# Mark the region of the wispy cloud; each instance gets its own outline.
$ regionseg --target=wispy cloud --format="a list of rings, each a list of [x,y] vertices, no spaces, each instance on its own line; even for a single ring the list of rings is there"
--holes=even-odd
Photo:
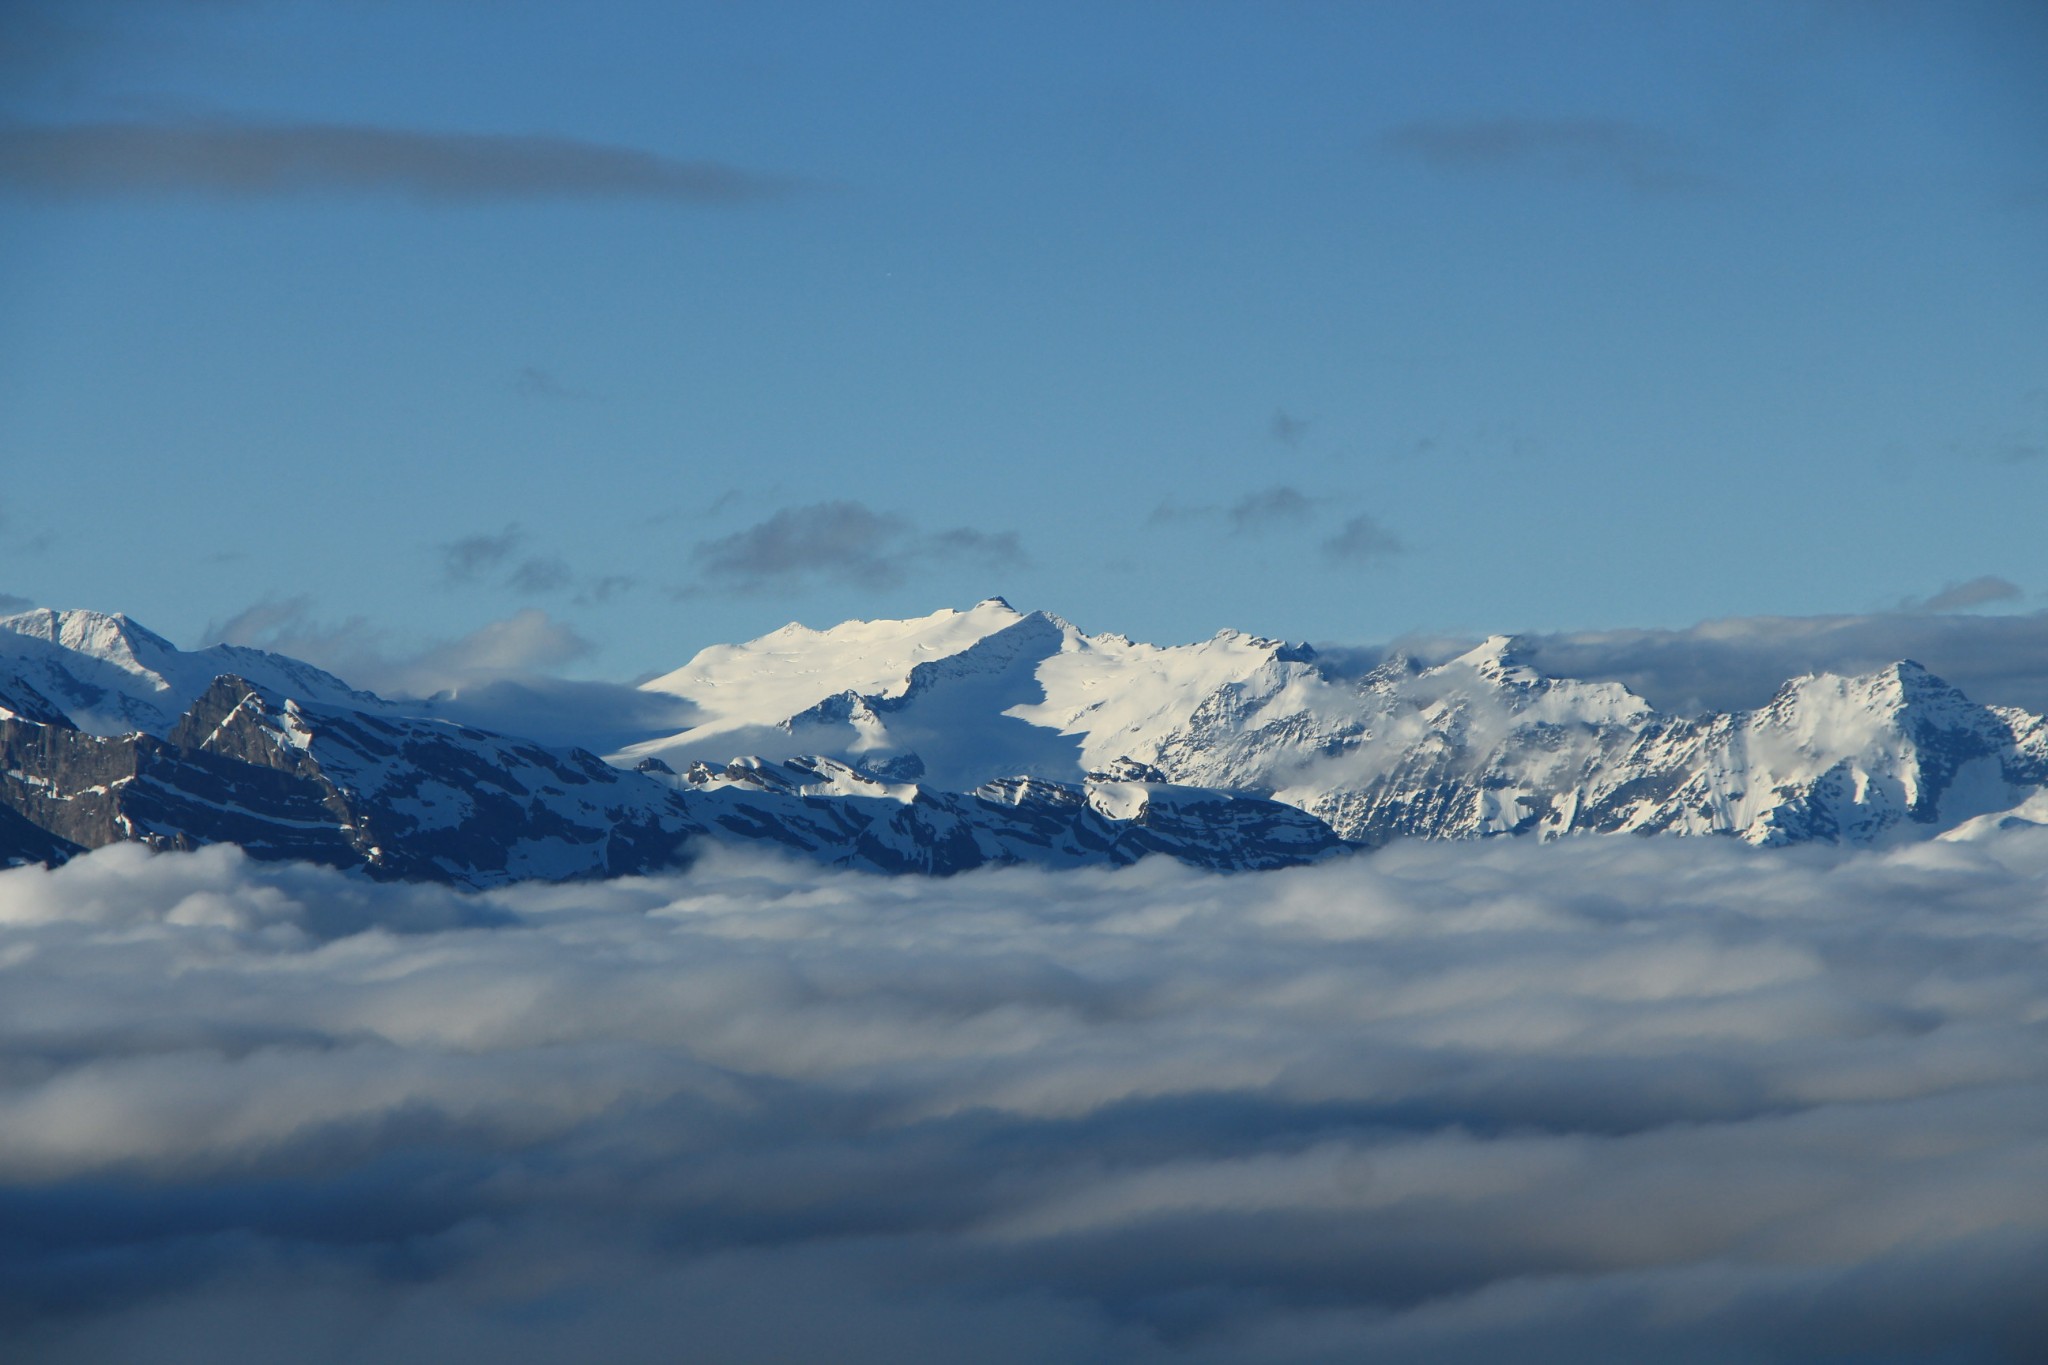
[[[583,605],[606,602],[617,596],[630,591],[639,585],[640,580],[635,576],[615,574],[602,576],[590,581],[578,594],[577,601]]]
[[[508,525],[502,532],[467,535],[440,545],[443,579],[450,583],[470,583],[490,574],[506,562],[527,540],[526,534],[517,525]]]
[[[1902,605],[1903,609],[1926,612],[1953,612],[2001,602],[2019,601],[2025,597],[2025,591],[2018,585],[2002,577],[1986,575],[1964,581],[1945,585],[1943,589],[1923,599],[1910,600]]]
[[[221,642],[270,650],[312,663],[357,686],[393,699],[433,697],[432,714],[462,723],[558,745],[596,746],[607,753],[645,739],[676,733],[701,719],[692,704],[666,694],[646,692],[627,684],[564,679],[558,672],[588,656],[593,647],[570,626],[536,609],[526,609],[453,639],[404,640],[358,616],[332,623],[319,620],[308,597],[264,600],[206,628],[201,644]]]
[[[536,365],[525,365],[517,371],[512,383],[513,391],[522,397],[542,399],[583,399],[587,395],[560,382],[552,372]]]
[[[1235,535],[1261,534],[1283,526],[1307,524],[1318,512],[1318,499],[1290,485],[1275,485],[1245,493],[1228,504],[1163,501],[1148,515],[1148,523],[1155,526],[1167,526],[1183,522],[1220,521]]]
[[[1157,504],[1147,516],[1147,524],[1155,526],[1168,526],[1181,522],[1219,515],[1221,509],[1213,504],[1187,504],[1168,499]]]
[[[1298,418],[1283,410],[1276,410],[1271,420],[1269,430],[1274,440],[1291,448],[1297,448],[1305,438],[1312,424],[1308,419]]]
[[[54,543],[52,535],[47,531],[22,532],[5,506],[0,506],[0,542],[4,542],[11,553],[39,555],[47,552]]]
[[[644,150],[553,136],[439,132],[365,125],[214,120],[178,123],[0,124],[0,188],[58,197],[173,193],[236,197],[267,197],[314,194],[392,194],[433,202],[584,198],[647,199],[705,206],[742,204],[783,195],[796,187],[794,181],[755,173],[715,161],[679,159]]]
[[[536,595],[560,591],[571,584],[573,576],[566,562],[558,556],[537,556],[525,559],[513,568],[508,579],[508,585],[521,593]]]
[[[873,589],[902,585],[913,570],[951,566],[996,571],[1021,567],[1028,562],[1017,534],[957,527],[926,534],[901,515],[876,511],[857,501],[836,500],[782,509],[748,528],[698,544],[692,554],[703,583],[683,590],[691,594],[707,586],[749,594],[798,590],[816,583],[839,582]]]
[[[594,647],[572,628],[537,609],[527,608],[447,643],[431,647],[406,662],[411,671],[438,679],[447,687],[449,679],[466,682],[552,672],[588,655]]]
[[[1280,485],[1246,494],[1231,505],[1224,515],[1233,532],[1244,534],[1260,533],[1280,526],[1299,525],[1308,521],[1314,514],[1315,504],[1306,494],[1290,486]]]
[[[0,592],[0,615],[9,615],[31,610],[36,604],[32,599],[14,594]]]
[[[1768,700],[1786,678],[1810,672],[1865,673],[1902,659],[1914,659],[1964,690],[1973,700],[2048,713],[2048,612],[1985,614],[1933,607],[1933,598],[1911,610],[1836,616],[1721,618],[1678,629],[1632,629],[1521,636],[1532,662],[1550,674],[1618,680],[1662,709],[1684,713],[1754,707]],[[1991,577],[1955,588],[1973,606],[2004,599],[2002,581]]]
[[[1641,194],[1654,195],[1707,188],[1714,182],[1697,165],[1697,156],[1688,145],[1668,135],[1629,121],[1605,118],[1562,119],[1503,117],[1479,120],[1421,120],[1393,128],[1380,139],[1384,147],[1438,169],[1456,172],[1526,171],[1565,178],[1608,180]]]
[[[574,592],[574,600],[583,605],[602,602],[634,587],[638,580],[627,575],[606,575],[584,583],[564,558],[552,553],[526,553],[533,540],[525,529],[513,523],[500,531],[464,536],[438,545],[442,582],[453,586],[488,584],[529,598]]]
[[[526,682],[544,678],[590,654],[594,647],[572,628],[536,608],[527,608],[454,639],[404,641],[359,615],[336,622],[319,620],[308,596],[261,600],[225,619],[210,622],[201,636],[203,644],[228,643],[270,650],[317,665],[355,685],[390,697],[418,696],[509,681]]]
[[[1326,556],[1334,560],[1356,564],[1379,562],[1406,551],[1405,542],[1368,514],[1360,514],[1351,518],[1334,534],[1322,542],[1322,548]]]

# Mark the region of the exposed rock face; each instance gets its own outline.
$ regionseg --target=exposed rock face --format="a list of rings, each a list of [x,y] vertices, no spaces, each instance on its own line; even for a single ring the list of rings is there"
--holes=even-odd
[[[39,611],[0,621],[0,860],[53,862],[119,839],[176,849],[232,841],[258,857],[304,859],[386,876],[485,886],[518,879],[614,876],[676,865],[698,839],[754,841],[852,868],[943,873],[1000,863],[1120,864],[1154,853],[1221,870],[1288,866],[1399,838],[1557,837],[1577,833],[1724,834],[1763,844],[1891,841],[2031,815],[2048,785],[2048,722],[2019,709],[1981,706],[1910,661],[1861,677],[1801,676],[1756,711],[1683,718],[1662,715],[1618,684],[1546,677],[1520,661],[1506,636],[1428,669],[1397,657],[1358,677],[1332,672],[1306,647],[1229,632],[1201,644],[1163,649],[1097,635],[993,599],[968,612],[807,632],[795,626],[747,646],[722,646],[662,680],[711,718],[697,729],[601,758],[458,724],[363,693],[308,665],[251,650],[180,651],[125,618]],[[764,746],[745,758],[714,746],[743,738]],[[199,678],[223,661],[249,667]]]
[[[256,857],[300,859],[387,875],[485,884],[529,875],[555,878],[637,871],[672,861],[690,828],[660,793],[586,754],[564,756],[535,746],[435,722],[302,707],[234,676],[221,676],[161,738],[145,733],[101,738],[70,727],[0,720],[0,751],[7,765],[0,800],[28,824],[75,848],[131,839],[170,849],[233,841]],[[48,860],[48,851],[24,845],[5,848],[12,859]]]
[[[9,707],[0,728],[0,863],[59,862],[86,848],[129,839],[172,850],[230,841],[257,857],[308,860],[388,878],[429,879],[481,887],[526,878],[557,880],[644,872],[679,864],[696,838],[756,841],[837,864],[879,871],[947,873],[995,863],[1124,863],[1158,851],[1216,868],[1279,866],[1323,856],[1343,846],[1322,822],[1290,807],[1254,798],[1172,789],[1121,814],[1104,813],[1082,785],[1024,782],[967,793],[935,792],[871,777],[829,760],[780,765],[740,759],[715,772],[700,764],[684,780],[657,760],[624,771],[581,749],[560,750],[431,718],[408,716],[364,693],[369,709],[301,702],[234,674],[214,678],[176,718],[153,717],[162,733],[94,734],[77,727],[58,706]]]
[[[2048,781],[2048,725],[2022,710],[1980,706],[1909,660],[1859,679],[1816,674],[1789,681],[1769,704],[1755,711],[1684,719],[1663,716],[1576,683],[1541,678],[1524,670],[1473,668],[1478,685],[1433,697],[1390,687],[1367,736],[1419,725],[1414,740],[1395,746],[1388,766],[1357,780],[1314,788],[1315,764],[1282,799],[1298,799],[1348,837],[1375,844],[1395,836],[1466,837],[1499,834],[1641,833],[1730,834],[1754,843],[1866,842],[1931,833],[2018,803]]]

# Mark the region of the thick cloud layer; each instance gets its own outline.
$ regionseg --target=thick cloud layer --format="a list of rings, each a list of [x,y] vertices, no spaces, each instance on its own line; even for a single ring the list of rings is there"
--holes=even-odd
[[[712,854],[687,876],[469,895],[248,862],[228,848],[161,857],[117,845],[61,869],[0,873],[0,1339],[23,1361],[586,1361],[2021,1361],[2048,1333],[2048,831],[2028,828],[1983,841],[1849,854],[1670,839],[1404,847],[1313,869],[1219,878],[1172,866],[894,881]]]

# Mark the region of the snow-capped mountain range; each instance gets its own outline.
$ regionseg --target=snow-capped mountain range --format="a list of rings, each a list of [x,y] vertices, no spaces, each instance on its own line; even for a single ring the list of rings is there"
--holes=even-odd
[[[965,611],[812,630],[795,624],[745,644],[714,646],[643,687],[678,701],[689,728],[642,738],[602,758],[457,724],[433,703],[381,700],[299,660],[231,645],[186,652],[121,616],[38,610],[0,620],[0,861],[52,861],[119,838],[177,847],[230,840],[261,856],[304,857],[384,875],[472,883],[628,873],[673,864],[698,839],[756,840],[837,863],[885,871],[953,871],[994,862],[1117,863],[1155,852],[1222,869],[1288,865],[1395,839],[1610,833],[1729,835],[1757,843],[1880,842],[2043,820],[2048,798],[2048,721],[2020,709],[1979,705],[1911,661],[1858,677],[1802,675],[1753,712],[1664,716],[1619,684],[1548,677],[1527,665],[1504,635],[1433,667],[1395,656],[1364,673],[1346,672],[1299,645],[1228,631],[1202,643],[1162,647],[1084,632],[1059,618],[989,599]]]
[[[1197,644],[1163,647],[1082,632],[1064,620],[990,599],[971,609],[902,622],[853,622],[821,632],[793,625],[744,645],[708,648],[684,667],[644,685],[694,702],[704,718],[689,730],[635,744],[611,756],[621,765],[656,757],[672,767],[737,749],[770,757],[825,753],[865,771],[962,789],[1003,774],[1082,782],[1092,774],[1143,773],[1155,781],[1257,793],[1318,815],[1346,840],[1376,845],[1391,838],[1616,832],[1728,834],[1759,843],[1918,837],[2018,805],[2048,781],[2048,724],[2024,710],[1978,705],[1910,660],[1862,677],[1800,676],[1758,710],[1687,718],[1662,715],[1620,684],[1546,677],[1518,659],[1512,637],[1499,636],[1432,668],[1398,656],[1357,677],[1326,666],[1309,647],[1228,631]]]

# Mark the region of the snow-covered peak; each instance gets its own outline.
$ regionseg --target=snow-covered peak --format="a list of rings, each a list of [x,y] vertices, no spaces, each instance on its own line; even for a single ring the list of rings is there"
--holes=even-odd
[[[1294,682],[1321,681],[1305,649],[1277,640],[1227,629],[1202,642],[1165,646],[1134,642],[1120,635],[1074,635],[1065,649],[1039,666],[1037,673],[1043,699],[1011,708],[1006,715],[1065,734],[1084,736],[1083,759],[1094,769],[1129,755],[1150,761],[1173,735],[1185,730],[1203,706],[1225,689],[1249,689],[1262,695]]]
[[[123,614],[41,608],[0,619],[0,677],[31,689],[81,730],[103,736],[143,731],[163,736],[219,675],[233,674],[285,696],[310,701],[334,701],[358,708],[381,706],[371,694],[351,690],[344,682],[310,665],[263,651],[225,644],[186,652]]]
[[[1515,636],[1497,635],[1434,667],[1394,655],[1362,676],[1282,641],[1230,629],[1193,643],[1162,646],[1084,632],[1060,618],[990,597],[964,610],[814,629],[794,624],[746,643],[709,648],[641,694],[691,727],[614,753],[613,763],[644,769],[676,793],[711,800],[741,829],[760,831],[744,804],[755,796],[934,809],[957,796],[974,829],[995,806],[1083,808],[1158,832],[1186,799],[1202,810],[1247,792],[1302,809],[1347,839],[1636,832],[1731,835],[1759,843],[1910,838],[1985,816],[2024,820],[2048,782],[2048,719],[2013,709],[1980,706],[1910,659],[1856,677],[1815,672],[1789,681],[1759,710],[1681,718],[1660,715],[1621,684],[1551,676],[1530,665]],[[221,673],[244,678],[277,717],[276,736],[303,749],[318,727],[293,727],[291,701],[406,714],[292,659],[228,645],[184,652],[123,616],[40,610],[0,619],[0,715],[109,735],[147,729],[164,737]],[[329,744],[315,757],[341,780],[368,791],[346,748]],[[1203,814],[1189,837],[1215,838],[1217,825]],[[905,826],[896,832],[914,844],[933,831]]]
[[[1021,613],[1000,597],[969,608],[903,621],[855,621],[823,631],[793,625],[745,644],[704,650],[685,667],[644,686],[690,698],[704,719],[684,733],[632,746],[613,757],[627,766],[652,756],[674,765],[758,752],[778,757],[813,751],[860,757],[865,762],[915,753],[935,780],[963,783],[1023,774],[1070,782],[1123,756],[1151,759],[1224,689],[1247,689],[1262,696],[1305,679],[1323,683],[1307,647],[1229,629],[1194,644],[1161,646],[1135,642],[1122,635],[1091,635],[1047,612]]]
[[[1517,648],[1517,637],[1511,634],[1496,633],[1490,636],[1450,661],[1474,668],[1505,665],[1513,662]]]
[[[1769,703],[1756,713],[1761,720],[1802,734],[1822,744],[1851,745],[1874,726],[1894,726],[1906,719],[1940,728],[1979,725],[1985,710],[1944,680],[1913,660],[1902,660],[1865,675],[1843,675],[1825,672],[1802,675],[1786,681]]]
[[[686,665],[642,685],[644,689],[683,697],[699,705],[707,725],[773,725],[845,691],[881,697],[902,695],[917,665],[949,657],[1025,618],[1004,599],[994,596],[965,611],[947,609],[922,617],[899,620],[853,620],[820,631],[795,623],[742,644],[712,646],[699,652]]]
[[[1895,691],[1902,706],[1943,711],[1965,708],[1977,709],[1960,690],[1916,661],[1905,658],[1882,669],[1875,675],[1887,689]]]
[[[1553,678],[1524,661],[1521,638],[1498,633],[1448,661],[1409,675],[1406,660],[1389,672],[1377,670],[1365,680],[1368,689],[1429,707],[1425,714],[1447,718],[1455,713],[1458,725],[1479,727],[1474,734],[1500,736],[1504,728],[1526,723],[1599,727],[1640,722],[1652,713],[1648,703],[1618,683]]]
[[[150,661],[160,661],[179,652],[173,644],[121,613],[107,614],[84,609],[64,610],[39,608],[0,618],[0,631],[107,662],[134,673],[150,671]]]
[[[1512,635],[1497,634],[1430,671],[1442,675],[1450,675],[1462,671],[1471,673],[1495,685],[1526,688],[1538,686],[1549,680],[1543,674],[1526,663],[1520,656],[1518,638]]]
[[[1040,611],[1021,617],[954,654],[919,663],[912,668],[907,685],[897,695],[908,699],[958,679],[1013,673],[1022,665],[1027,674],[1034,672],[1041,660],[1082,645],[1085,638],[1070,624]]]

